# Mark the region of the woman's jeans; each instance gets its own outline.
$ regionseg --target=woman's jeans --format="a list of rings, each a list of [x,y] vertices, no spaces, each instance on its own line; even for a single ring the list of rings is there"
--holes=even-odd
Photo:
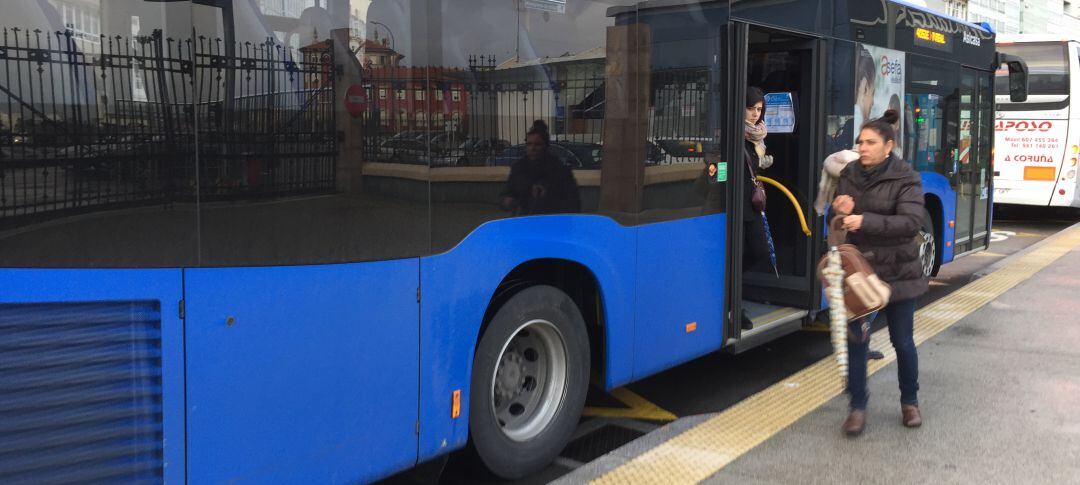
[[[913,338],[913,329],[915,305],[915,298],[889,303],[883,311],[886,315],[890,340],[897,355],[899,384],[901,395],[901,404],[910,405],[917,405],[918,377],[918,359],[916,347]],[[849,323],[848,348],[849,359],[848,380],[848,391],[850,395],[850,408],[854,410],[865,410],[869,397],[867,386],[867,355],[869,347],[870,326],[876,314]]]

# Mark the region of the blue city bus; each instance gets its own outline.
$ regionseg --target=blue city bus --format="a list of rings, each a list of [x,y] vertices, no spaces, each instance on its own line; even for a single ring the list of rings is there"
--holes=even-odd
[[[923,175],[927,212],[921,237],[925,272],[988,245],[994,73],[1001,63],[991,30],[893,1],[804,0],[735,2],[506,0],[327,2],[108,0],[9,0],[0,5],[0,443],[0,482],[139,481],[177,483],[368,482],[465,448],[498,477],[520,477],[544,467],[564,447],[578,423],[589,385],[613,389],[709,353],[742,351],[807,326],[824,307],[814,265],[825,249],[824,220],[811,209],[825,156],[853,145],[855,127],[897,101],[904,113],[900,151]],[[747,166],[743,161],[743,107],[747,85],[769,93],[767,146],[776,163],[759,173],[791,192],[793,202],[770,187],[767,211],[776,262],[742,267]],[[550,130],[549,162],[542,171],[523,161],[527,132],[537,119]],[[1023,70],[1012,62],[1021,94]]]

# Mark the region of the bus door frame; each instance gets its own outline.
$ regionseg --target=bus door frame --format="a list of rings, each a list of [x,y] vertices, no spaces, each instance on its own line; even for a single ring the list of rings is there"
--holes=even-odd
[[[744,104],[748,73],[750,29],[754,27],[790,33],[805,39],[795,43],[786,43],[782,46],[810,50],[811,85],[808,99],[800,99],[799,109],[809,115],[798,117],[803,129],[810,131],[805,138],[809,140],[811,164],[803,168],[800,176],[809,181],[810,191],[816,190],[820,175],[825,125],[824,100],[826,93],[826,53],[828,40],[805,32],[787,31],[771,26],[732,20],[730,24],[729,49],[729,75],[723,77],[729,85],[729,106],[738,107]],[[743,156],[743,109],[730,109],[728,124],[735,129],[724,129],[725,158],[736,163],[729,163],[728,218],[728,237],[730,249],[727,254],[729,309],[726,339],[741,339],[742,283],[742,200],[746,184],[739,183],[746,175],[746,165],[741,163]],[[786,289],[797,294],[795,298],[777,304],[788,304],[810,310],[809,317],[814,317],[814,311],[821,308],[821,286],[816,276],[816,262],[824,247],[823,225],[810,206],[810,211],[804,212],[812,232],[805,254],[807,273],[800,288]],[[770,190],[774,203],[789,203],[782,195]]]

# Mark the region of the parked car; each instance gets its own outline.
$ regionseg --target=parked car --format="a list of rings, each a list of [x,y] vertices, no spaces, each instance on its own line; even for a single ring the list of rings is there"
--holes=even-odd
[[[663,139],[655,139],[654,143],[662,152],[658,159],[659,164],[700,163],[704,156],[704,152],[709,150],[711,146],[716,143],[714,141],[706,138],[687,138],[683,139],[675,138],[665,138]]]
[[[495,139],[488,139],[468,138],[460,143],[455,149],[451,151],[450,156],[455,158],[451,165],[464,166],[484,166],[488,165],[489,160],[502,152],[511,146],[509,142],[505,140]]]
[[[602,167],[603,145],[595,143],[564,141],[551,142],[550,148],[553,154],[567,165],[576,169],[598,169]],[[501,166],[511,165],[515,161],[523,157],[525,153],[525,145],[516,145],[505,150],[492,160],[492,165]],[[661,163],[664,158],[663,151],[654,143],[646,141],[646,154],[645,165],[655,165]]]
[[[379,146],[376,159],[381,162],[415,164],[428,165],[429,153],[427,144],[412,139],[402,138],[400,139],[391,139],[384,142]]]

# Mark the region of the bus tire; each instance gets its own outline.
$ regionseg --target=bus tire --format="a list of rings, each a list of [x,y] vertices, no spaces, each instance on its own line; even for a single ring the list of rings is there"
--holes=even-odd
[[[590,373],[590,348],[584,320],[577,306],[567,294],[552,286],[539,285],[526,288],[508,299],[496,312],[481,338],[474,358],[470,402],[470,445],[475,454],[489,471],[503,479],[516,479],[538,471],[554,460],[565,446],[576,428],[584,405]]]
[[[929,277],[936,275],[940,267],[940,260],[941,256],[939,247],[940,233],[936,228],[934,220],[928,210],[924,209],[924,213],[922,227],[918,235],[920,264],[922,268],[924,276]]]

